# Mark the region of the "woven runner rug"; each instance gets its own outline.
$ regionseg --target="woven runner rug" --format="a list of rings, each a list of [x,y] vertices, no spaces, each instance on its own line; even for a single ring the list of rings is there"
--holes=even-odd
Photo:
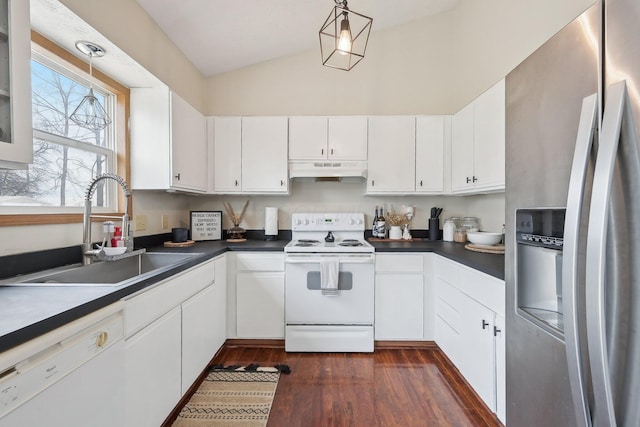
[[[223,367],[219,366],[214,366],[197,390],[181,411],[172,427],[212,427],[223,426],[246,427],[266,427],[271,406],[281,372],[290,373],[289,368],[285,365],[261,368],[256,365],[249,365],[244,367],[234,366]]]

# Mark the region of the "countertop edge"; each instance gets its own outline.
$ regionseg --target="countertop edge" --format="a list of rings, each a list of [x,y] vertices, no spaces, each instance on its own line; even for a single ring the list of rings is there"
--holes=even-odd
[[[283,252],[286,241],[252,241],[248,244],[240,243],[229,244],[223,241],[201,242],[189,248],[168,248],[161,246],[146,248],[150,252],[170,252],[197,253],[202,255],[177,265],[173,268],[125,287],[112,289],[113,291],[84,303],[60,312],[36,322],[8,333],[0,337],[0,352],[10,349],[120,300],[127,296],[153,285],[169,277],[228,252],[256,251],[261,252]],[[464,249],[463,244],[453,244],[445,242],[430,242],[426,244],[414,244],[407,242],[386,243],[372,242],[376,253],[393,252],[397,253],[408,252],[434,253],[504,281],[504,256],[499,255],[474,253]]]

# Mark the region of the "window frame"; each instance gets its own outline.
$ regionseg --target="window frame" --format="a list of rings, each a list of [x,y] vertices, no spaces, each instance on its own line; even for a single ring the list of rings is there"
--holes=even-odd
[[[126,182],[130,182],[130,172],[129,155],[130,144],[128,128],[130,109],[130,92],[128,88],[98,70],[93,68],[93,79],[98,82],[115,95],[115,104],[112,109],[115,126],[113,137],[117,148],[113,160],[116,164],[115,173],[124,178]],[[0,213],[0,226],[14,226],[60,224],[81,223],[83,218],[82,208],[64,207],[65,212],[57,213],[33,213],[34,208],[28,209],[7,207],[8,213]],[[40,34],[31,30],[32,51],[75,73],[87,75],[88,83],[89,64]],[[113,213],[113,215],[120,216],[125,215],[122,209],[126,204],[124,195],[118,189],[116,200],[117,206],[109,208],[95,208],[96,211]],[[127,213],[131,215],[133,201],[129,200]],[[36,138],[39,131],[34,128],[34,138]],[[51,212],[57,208],[47,208]]]

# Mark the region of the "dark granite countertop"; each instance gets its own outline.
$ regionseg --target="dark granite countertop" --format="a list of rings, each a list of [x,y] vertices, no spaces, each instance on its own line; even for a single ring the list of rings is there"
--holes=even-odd
[[[158,244],[147,247],[148,252],[177,252],[202,254],[186,262],[152,277],[131,284],[118,287],[54,287],[50,285],[29,287],[11,286],[0,286],[0,352],[4,351],[27,341],[104,307],[155,283],[228,251],[282,251],[289,240],[266,241],[257,239],[251,239],[240,243],[228,243],[224,241],[213,241],[197,242],[190,248],[168,248]],[[373,242],[376,252],[433,252],[498,278],[504,280],[504,256],[472,252],[465,249],[463,244],[424,240],[411,242]]]

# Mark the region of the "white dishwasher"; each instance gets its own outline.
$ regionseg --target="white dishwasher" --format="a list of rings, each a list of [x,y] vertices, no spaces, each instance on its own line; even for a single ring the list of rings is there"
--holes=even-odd
[[[123,424],[124,404],[124,352],[122,303],[117,303],[82,318],[4,353],[0,357],[0,411],[0,427],[29,427],[44,426],[51,427],[118,426]]]

